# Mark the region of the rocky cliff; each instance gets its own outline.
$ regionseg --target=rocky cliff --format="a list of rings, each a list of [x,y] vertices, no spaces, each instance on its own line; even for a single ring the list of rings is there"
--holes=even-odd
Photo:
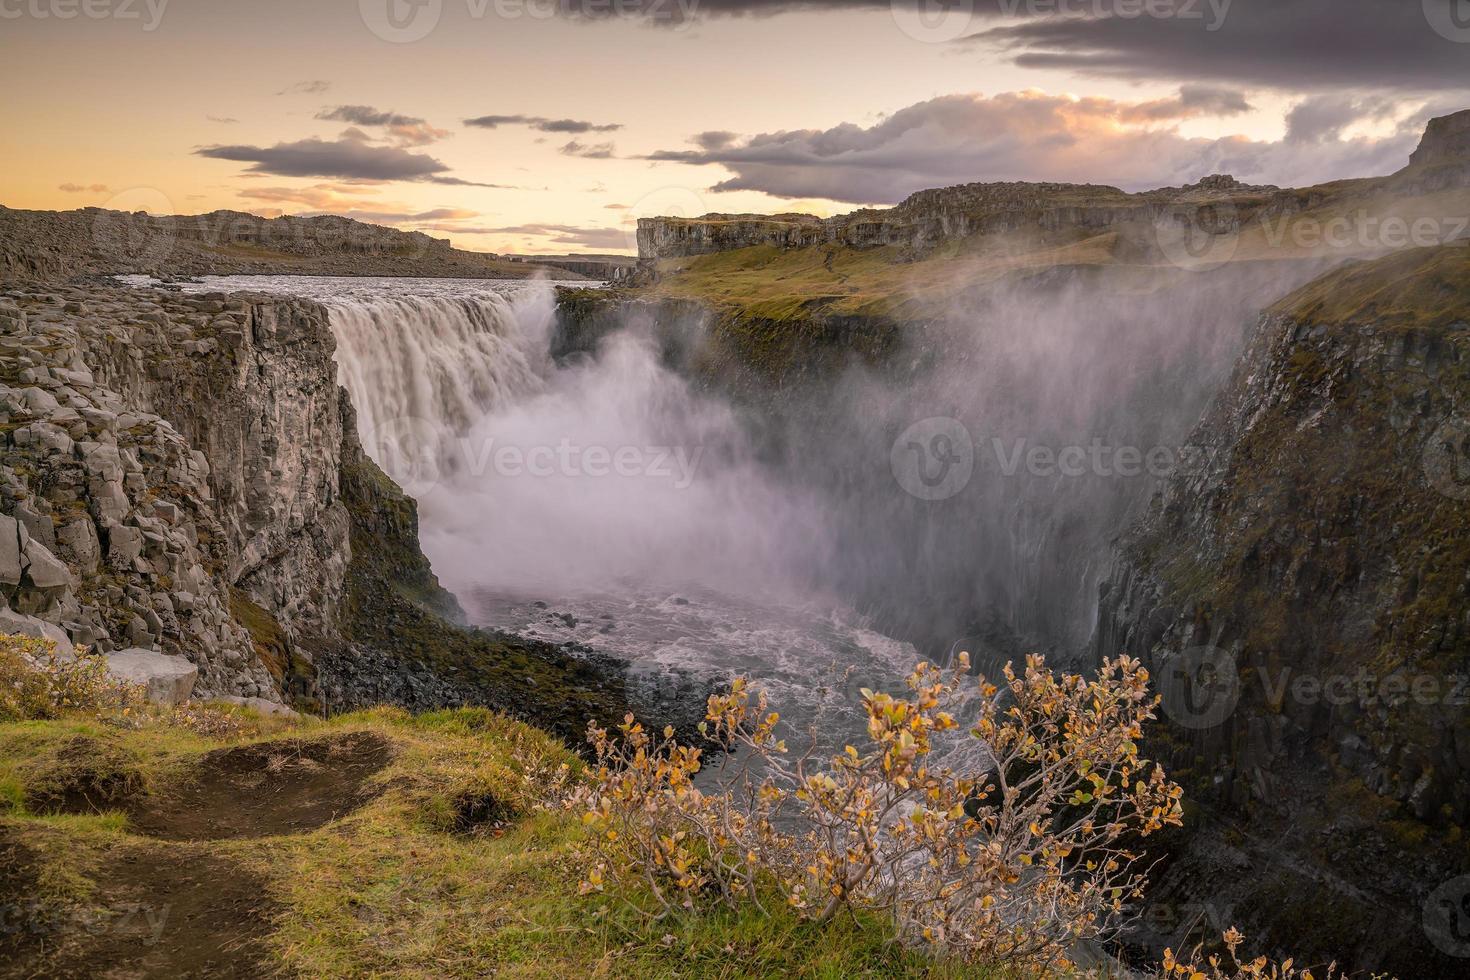
[[[1470,870],[1463,834],[1470,811],[1470,479],[1470,248],[1418,249],[1334,272],[1284,299],[1264,316],[1233,377],[1191,438],[1209,464],[1166,483],[1141,523],[1125,538],[1099,608],[1096,654],[1141,656],[1165,697],[1160,750],[1201,809],[1151,900],[1169,907],[1204,907],[1260,937],[1310,953],[1348,953],[1354,966],[1421,978],[1462,976],[1451,942],[1421,927],[1433,891]]]
[[[241,274],[416,276],[519,279],[539,275],[579,279],[578,271],[503,260],[497,255],[454,249],[449,241],[332,215],[268,218],[229,210],[199,215],[154,215],[89,208],[65,212],[15,210],[0,206],[0,278],[52,280],[86,274],[142,273],[166,277]]]
[[[96,283],[0,286],[0,585],[0,629],[38,634],[103,650],[142,647],[198,667],[194,696],[246,696],[322,712],[389,701],[420,709],[470,703],[494,705],[576,740],[587,717],[618,718],[627,710],[617,667],[545,644],[458,627],[458,604],[439,584],[418,546],[416,506],[362,454],[347,393],[338,387],[327,311],[313,302],[244,294],[190,295]]]
[[[945,244],[994,236],[1027,235],[1027,247],[1055,247],[1109,232],[1120,236],[1118,253],[1136,259],[1168,259],[1171,243],[1160,234],[1171,229],[1237,238],[1272,221],[1327,207],[1367,202],[1380,194],[1422,194],[1470,186],[1470,110],[1432,120],[1406,170],[1386,177],[1292,189],[1242,183],[1227,175],[1212,175],[1190,185],[1130,193],[1106,185],[1015,182],[977,183],[919,191],[891,209],[866,209],[827,218],[795,213],[769,215],[713,213],[691,218],[655,217],[638,219],[637,240],[640,259],[650,262],[763,246],[798,249],[830,244],[858,249],[895,247],[911,258],[922,256]]]

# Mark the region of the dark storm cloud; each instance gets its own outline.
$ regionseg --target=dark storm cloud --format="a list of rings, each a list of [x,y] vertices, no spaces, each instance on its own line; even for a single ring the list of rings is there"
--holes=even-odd
[[[1431,25],[1435,3],[1446,15],[1459,0],[1428,0],[1430,10],[1419,0],[1235,0],[1226,7],[1215,30],[1208,29],[1210,22],[1171,17],[1032,17],[1021,23],[981,27],[965,43],[1001,50],[1022,67],[1068,69],[1087,74],[1130,78],[1193,79],[1301,90],[1339,86],[1369,86],[1421,91],[1470,89],[1470,23],[1458,42]]]
[[[1110,184],[1133,190],[1190,183],[1212,173],[1231,173],[1247,182],[1304,185],[1338,178],[1389,173],[1405,165],[1419,133],[1397,110],[1387,116],[1382,99],[1335,101],[1324,98],[1303,100],[1287,139],[1263,142],[1242,137],[1194,138],[1181,135],[1175,123],[1201,114],[1230,115],[1243,110],[1235,92],[1184,90],[1175,98],[1133,103],[1097,97],[1080,99],[1037,92],[943,96],[907,107],[868,127],[845,123],[831,128],[766,133],[708,148],[660,151],[647,157],[651,160],[723,166],[732,175],[711,188],[716,191],[754,190],[785,198],[817,197],[853,203],[891,204],[920,189],[977,181],[1055,181]],[[1391,133],[1381,138],[1342,135],[1351,123],[1388,123]]]
[[[487,115],[463,120],[465,125],[480,128],[494,129],[504,125],[523,125],[542,132],[564,134],[583,134],[591,132],[609,132],[623,129],[622,124],[596,124],[588,121],[569,119],[553,119],[545,117],[516,114],[514,115]]]
[[[1465,0],[892,0],[696,0],[682,4],[669,0],[628,0],[605,8],[561,2],[564,14],[585,18],[633,13],[655,24],[679,25],[690,19],[773,15],[796,11],[881,11],[895,14],[895,34],[902,32],[905,11],[918,39],[996,50],[1019,65],[1135,79],[1214,81],[1245,87],[1278,87],[1297,91],[1335,86],[1381,86],[1420,91],[1470,89],[1470,20],[1464,12]]]
[[[434,157],[409,152],[399,147],[373,145],[354,138],[329,141],[312,138],[266,147],[243,145],[219,145],[200,148],[194,152],[204,157],[252,164],[246,172],[294,177],[314,177],[374,181],[423,181],[455,185],[493,187],[498,185],[476,183],[447,175],[448,167]]]

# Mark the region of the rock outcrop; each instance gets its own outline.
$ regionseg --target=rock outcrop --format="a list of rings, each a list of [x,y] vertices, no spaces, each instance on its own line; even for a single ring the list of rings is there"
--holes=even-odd
[[[325,712],[390,702],[421,710],[449,705],[488,704],[578,742],[589,717],[612,721],[629,711],[621,666],[548,644],[464,627],[455,597],[443,590],[419,547],[416,506],[363,454],[348,393],[336,384],[335,344],[325,308],[311,301],[249,294],[200,294],[77,282],[0,286],[0,629],[94,648],[111,656],[117,675],[146,684],[155,700],[207,697]]]
[[[691,218],[655,217],[638,219],[638,255],[644,262],[701,255],[764,245],[790,249],[832,244],[861,249],[891,246],[919,256],[945,243],[985,236],[1023,233],[1053,247],[1094,235],[1116,231],[1125,241],[1124,251],[1146,257],[1159,251],[1160,228],[1178,226],[1197,231],[1238,233],[1244,227],[1344,201],[1369,201],[1375,193],[1419,194],[1470,186],[1470,110],[1431,120],[1408,168],[1392,176],[1295,189],[1245,184],[1226,174],[1211,175],[1191,185],[1128,193],[1109,185],[1015,182],[974,183],[917,192],[891,209],[865,209],[828,218],[796,213],[770,215],[713,213]]]
[[[1470,807],[1470,456],[1470,248],[1413,250],[1335,272],[1289,296],[1264,317],[1234,376],[1191,438],[1209,464],[1170,480],[1124,543],[1099,608],[1096,655],[1142,657],[1163,693],[1162,730],[1154,750],[1187,786],[1187,798],[1203,807],[1150,900],[1176,907],[1205,903],[1261,940],[1305,954],[1350,953],[1353,966],[1424,978],[1458,976],[1453,958],[1420,928],[1420,909],[1434,888],[1470,870],[1463,839]]]
[[[144,649],[129,649],[106,654],[107,671],[118,680],[143,687],[149,700],[159,705],[178,705],[187,700],[193,692],[198,673],[197,668],[184,657],[167,655]],[[252,699],[272,703],[262,699]]]
[[[259,656],[255,640],[234,611],[246,596],[304,630],[323,630],[332,620],[349,560],[347,515],[335,487],[344,432],[330,336],[321,307],[279,299],[203,296],[76,286],[7,290],[0,307],[0,424],[7,463],[0,488],[0,588],[12,610],[60,624],[73,642],[98,648],[145,647],[190,659],[199,667],[201,692],[281,698],[284,665]]]
[[[236,211],[217,211],[200,215],[157,215],[92,208],[63,212],[17,210],[0,207],[0,278],[54,280],[86,274],[136,273],[171,277],[238,274],[277,274],[407,276],[514,279],[540,275],[573,280],[582,274],[566,266],[559,270],[527,262],[509,262],[493,254],[457,250],[446,240],[332,215],[266,218]]]

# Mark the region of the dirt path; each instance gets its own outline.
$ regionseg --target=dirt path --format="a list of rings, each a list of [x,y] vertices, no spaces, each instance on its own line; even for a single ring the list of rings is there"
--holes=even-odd
[[[204,841],[304,833],[361,807],[377,794],[364,783],[391,760],[391,746],[371,733],[354,733],[339,738],[265,743],[217,751],[204,756],[194,780],[167,791],[138,798],[126,808],[132,831],[146,836],[171,840]]]
[[[0,978],[253,978],[273,975],[265,941],[276,909],[265,881],[211,848],[208,842],[307,832],[358,808],[376,794],[365,782],[391,760],[391,745],[373,733],[356,733],[336,738],[266,743],[210,752],[179,785],[124,801],[131,833],[143,836],[116,843],[89,874],[96,888],[86,907],[59,909],[44,905],[36,897],[44,869],[35,849],[22,842],[19,825],[0,826]]]

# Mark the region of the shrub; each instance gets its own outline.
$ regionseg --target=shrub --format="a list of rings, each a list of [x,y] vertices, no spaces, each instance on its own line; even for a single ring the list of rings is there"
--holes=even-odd
[[[844,909],[878,912],[891,923],[894,939],[967,960],[1059,968],[1074,941],[1101,938],[1120,922],[1125,902],[1139,895],[1145,879],[1129,841],[1181,821],[1180,790],[1159,767],[1138,758],[1137,742],[1158,701],[1147,694],[1147,671],[1128,657],[1104,663],[1095,680],[1053,674],[1034,656],[1019,674],[1008,664],[1000,685],[970,679],[964,655],[952,672],[921,662],[909,678],[906,698],[863,690],[867,741],[823,762],[812,747],[794,757],[778,734],[780,719],[743,678],[709,701],[704,733],[724,751],[725,764],[709,794],[694,785],[703,753],[676,741],[670,728],[653,738],[629,716],[614,739],[604,728],[588,728],[599,765],[593,785],[583,796],[584,820],[596,831],[583,891],[650,895],[652,915],[659,917],[709,904],[763,903],[774,893],[805,917],[823,923]],[[975,714],[968,728],[990,755],[986,771],[960,773],[930,763],[936,740],[960,729],[955,716],[967,709]]]
[[[1262,956],[1242,962],[1238,951],[1245,937],[1237,930],[1232,928],[1225,932],[1222,938],[1226,948],[1226,956],[1212,955],[1201,962],[1198,949],[1188,962],[1178,960],[1172,950],[1166,950],[1158,980],[1316,980],[1311,970],[1294,968],[1294,960],[1288,959],[1278,964]],[[1322,980],[1333,980],[1344,976],[1333,963],[1322,976]]]
[[[109,675],[105,658],[79,647],[65,653],[59,652],[54,641],[18,635],[0,634],[0,721],[52,719],[71,713],[128,715],[136,711],[145,701],[141,688],[116,681]]]

